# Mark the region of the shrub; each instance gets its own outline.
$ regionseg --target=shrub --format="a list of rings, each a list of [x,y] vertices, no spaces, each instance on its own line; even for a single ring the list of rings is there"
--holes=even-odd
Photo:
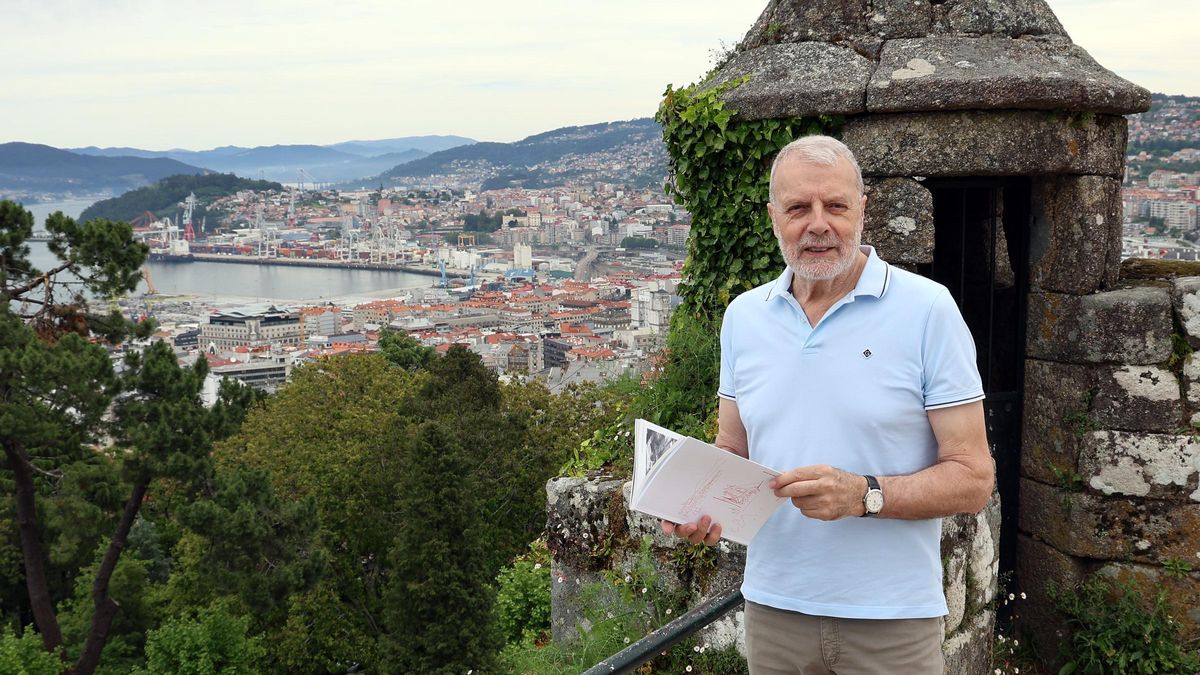
[[[0,629],[0,675],[58,675],[64,668],[64,662],[55,655],[44,650],[41,638],[37,633],[28,629],[16,636],[6,629]]]
[[[684,600],[679,591],[671,591],[661,582],[657,571],[659,566],[652,553],[649,537],[645,537],[630,568],[622,573],[609,571],[602,581],[589,584],[581,590],[581,613],[584,618],[578,625],[578,637],[566,643],[548,643],[527,631],[519,642],[510,643],[501,656],[504,672],[543,675],[578,673],[617,653],[635,641],[679,616]],[[702,647],[687,639],[640,668],[638,673],[680,673],[732,675],[746,672],[745,662],[733,647],[717,650]],[[572,579],[551,579],[552,583],[574,583]]]
[[[497,578],[498,588],[496,606],[501,631],[507,643],[519,642],[523,639],[535,642],[544,640],[551,626],[550,569],[550,555],[544,538],[531,543],[529,552],[517,558],[512,565],[502,570]]]
[[[1179,624],[1172,618],[1166,592],[1160,592],[1149,602],[1129,583],[1111,582],[1098,575],[1093,575],[1077,588],[1062,590],[1052,586],[1048,589],[1051,600],[1066,617],[1071,632],[1059,647],[1067,662],[1059,675],[1086,674],[1147,674],[1164,675],[1173,674],[1192,675],[1200,670],[1200,653],[1185,651],[1181,644]]]
[[[247,636],[248,619],[234,616],[223,607],[213,606],[200,611],[196,617],[182,616],[168,621],[147,635],[146,649],[147,665],[145,671],[133,671],[153,675],[253,675],[260,672],[258,665],[265,653],[258,638]]]

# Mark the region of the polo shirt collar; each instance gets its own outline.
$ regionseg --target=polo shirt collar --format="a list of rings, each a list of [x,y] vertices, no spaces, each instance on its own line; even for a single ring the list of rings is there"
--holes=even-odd
[[[860,250],[868,256],[867,262],[855,287],[849,295],[853,298],[861,296],[869,296],[881,298],[887,290],[890,284],[891,278],[890,266],[880,258],[873,247],[869,245],[860,245]],[[776,297],[785,297],[790,295],[790,288],[794,275],[793,271],[788,265],[771,287],[765,299],[769,300]]]

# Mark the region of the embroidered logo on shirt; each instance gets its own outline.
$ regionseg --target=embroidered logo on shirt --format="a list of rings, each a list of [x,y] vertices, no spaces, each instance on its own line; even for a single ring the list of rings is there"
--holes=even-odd
[[[872,353],[870,349],[865,349],[862,353],[863,357],[868,359],[872,357]]]

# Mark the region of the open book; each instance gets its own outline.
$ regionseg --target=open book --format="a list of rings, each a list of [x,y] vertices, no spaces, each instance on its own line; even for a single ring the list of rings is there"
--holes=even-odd
[[[676,523],[694,522],[706,515],[722,527],[722,538],[747,545],[764,523],[786,499],[775,496],[767,484],[779,472],[694,438],[683,436],[638,418],[635,422],[634,473],[630,509]]]

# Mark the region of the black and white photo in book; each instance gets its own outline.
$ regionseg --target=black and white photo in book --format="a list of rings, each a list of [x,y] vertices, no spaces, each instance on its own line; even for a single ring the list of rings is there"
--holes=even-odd
[[[644,484],[653,473],[655,466],[684,437],[640,419],[635,421],[635,460],[634,464],[635,484]]]
[[[649,452],[648,456],[649,460],[649,465],[648,470],[652,470],[654,465],[671,445],[671,440],[668,436],[648,427],[646,430],[646,441]]]

